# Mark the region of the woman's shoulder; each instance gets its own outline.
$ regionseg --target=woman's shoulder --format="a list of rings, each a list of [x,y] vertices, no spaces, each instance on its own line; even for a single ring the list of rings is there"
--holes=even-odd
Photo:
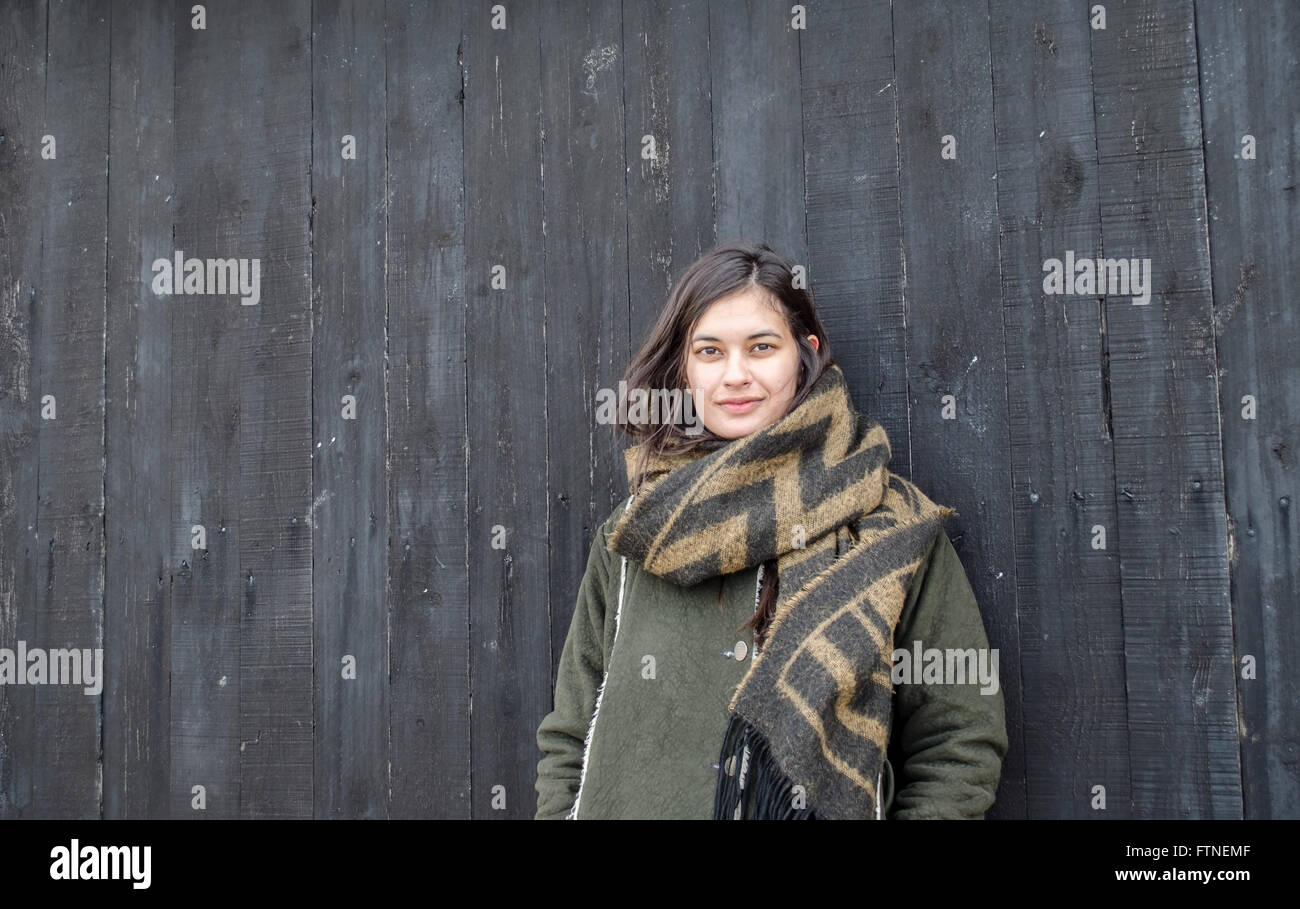
[[[933,621],[935,616],[943,616],[945,621],[952,621],[954,616],[963,615],[978,621],[979,613],[974,591],[955,545],[945,529],[939,529],[913,576],[904,608],[904,618],[925,623]]]

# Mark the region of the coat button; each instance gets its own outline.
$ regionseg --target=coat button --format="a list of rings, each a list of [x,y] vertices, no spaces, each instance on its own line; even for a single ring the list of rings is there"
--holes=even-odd
[[[742,661],[746,658],[748,651],[748,646],[744,640],[737,642],[734,648],[734,658],[738,661]]]

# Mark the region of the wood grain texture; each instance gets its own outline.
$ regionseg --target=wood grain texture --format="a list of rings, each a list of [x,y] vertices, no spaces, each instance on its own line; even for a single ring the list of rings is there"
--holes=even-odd
[[[104,489],[106,506],[105,683],[103,702],[103,813],[106,818],[167,818],[170,804],[172,631],[174,511],[172,425],[173,301],[153,294],[149,282],[141,280],[141,264],[172,256],[173,202],[175,189],[173,8],[154,4],[115,6],[112,17],[111,94],[108,189],[107,336],[106,340]]]
[[[1242,16],[1240,4],[1197,3],[1195,10],[1213,300],[1212,330],[1218,385],[1225,493],[1229,520],[1231,593],[1244,817],[1255,818],[1300,818],[1300,723],[1296,722],[1294,667],[1300,659],[1300,526],[1297,522],[1297,439],[1300,435],[1300,361],[1295,354],[1300,259],[1296,255],[1300,153],[1293,135],[1300,113],[1295,85],[1300,82],[1300,8],[1285,2],[1263,4]],[[1243,158],[1243,138],[1253,136],[1255,158]],[[1243,662],[1254,661],[1254,679],[1243,678]],[[1253,419],[1246,419],[1249,397],[1257,408]]]
[[[388,215],[386,247],[387,419],[387,535],[372,529],[387,548],[388,721],[390,732],[388,816],[469,818],[471,813],[470,556],[474,541],[467,537],[467,420],[492,431],[475,411],[467,411],[467,344],[470,309],[466,240],[470,225],[466,200],[468,147],[465,141],[464,97],[472,68],[465,4],[411,4],[389,4],[386,14],[387,178]]]
[[[566,330],[568,320],[549,327],[544,255],[545,188],[543,125],[544,68],[555,67],[554,50],[542,47],[543,18],[556,13],[537,4],[509,8],[504,28],[492,28],[488,15],[467,15],[465,45],[465,267],[467,400],[468,506],[471,714],[470,817],[528,817],[536,804],[535,780],[536,728],[548,708],[550,647],[548,530],[550,473],[546,455],[549,426],[546,383],[546,332]],[[585,438],[568,457],[581,459]]]
[[[241,376],[232,364],[240,363],[242,313],[231,297],[174,296],[158,298],[158,306],[168,308],[171,327],[171,537],[171,816],[226,819],[240,817],[241,667],[241,546],[243,494],[240,481],[241,429]],[[246,106],[233,94],[217,90],[216,86],[239,85],[239,58],[228,50],[239,39],[238,20],[218,16],[198,31],[186,15],[174,19],[174,74],[172,236],[158,257],[179,251],[188,256],[258,255],[257,247],[232,248],[228,237],[238,225],[237,206],[251,197],[242,189],[247,169],[238,156],[244,143],[223,138],[246,118]],[[199,550],[194,527],[202,528],[207,544]],[[261,238],[247,236],[260,247]]]
[[[57,143],[57,158],[44,162],[50,169],[48,191],[40,201],[44,231],[33,323],[33,357],[39,361],[39,396],[52,396],[56,417],[39,421],[35,526],[38,579],[27,638],[28,647],[90,649],[103,647],[104,549],[104,429],[105,291],[108,119],[108,3],[52,7],[48,19],[44,124]],[[35,687],[31,777],[34,817],[85,818],[101,814],[100,697],[86,696],[82,687],[52,684]]]
[[[621,377],[630,359],[650,333],[677,278],[697,257],[715,244],[715,199],[714,132],[710,92],[709,0],[654,1],[623,5],[622,43],[626,184],[629,321],[616,349],[611,352],[616,359],[615,378]],[[602,449],[613,463],[621,463],[622,432],[604,431]],[[646,135],[654,138],[656,157],[644,157]],[[622,499],[627,483],[619,482],[611,506]]]
[[[6,66],[0,100],[0,128],[5,140],[0,145],[0,242],[4,243],[0,256],[0,646],[16,649],[19,639],[35,642],[37,590],[45,578],[37,572],[42,538],[37,529],[39,464],[42,431],[41,399],[46,394],[39,311],[45,297],[41,269],[46,201],[51,192],[52,170],[41,156],[46,132],[47,25],[44,2],[6,5],[0,12],[0,49],[5,61],[26,60],[26,67]],[[0,689],[0,818],[38,817],[50,810],[39,800],[34,802],[33,780],[39,748],[34,686],[7,685]]]
[[[717,242],[759,237],[778,250],[793,264],[807,262],[801,82],[798,32],[790,28],[788,9],[770,8],[754,0],[742,3],[710,4],[708,17],[709,37],[709,76],[716,183],[715,209]]]
[[[388,215],[384,6],[340,1],[313,3],[311,208],[312,296],[312,432],[313,495],[307,520],[313,538],[314,816],[330,818],[387,817],[389,733],[387,554],[389,550],[387,497],[386,230]]]
[[[856,399],[857,408],[882,423],[890,440],[892,470],[910,477],[912,457],[908,427],[906,327],[904,323],[904,267],[897,128],[898,115],[891,5],[887,0],[873,0],[819,10],[812,28],[800,36],[800,50],[809,270],[819,316]]]
[[[546,60],[540,85],[543,188],[542,287],[570,289],[568,293],[545,294],[545,438],[548,603],[571,601],[582,580],[595,532],[625,494],[626,483],[612,438],[614,427],[597,424],[595,407],[599,388],[615,389],[628,359],[629,288],[628,183],[634,180],[632,162],[640,159],[639,146],[625,144],[623,26],[618,7],[596,0],[563,4],[542,18],[540,37]],[[526,741],[528,724],[535,731],[550,708],[549,692],[573,611],[556,608],[549,629],[550,660],[541,676],[524,677],[535,714],[524,713],[521,734]],[[526,766],[530,754],[528,746],[514,756]],[[591,204],[569,205],[575,198],[591,199]],[[527,773],[521,783],[532,789]],[[639,165],[637,180],[645,177]]]
[[[1090,27],[1073,3],[1039,4],[1030,12],[1022,2],[994,3],[990,24],[994,88],[1001,299],[1005,342],[1016,583],[1021,647],[1019,674],[1023,687],[1026,811],[1029,817],[1126,817],[1130,816],[1122,603],[1116,547],[1093,548],[1095,526],[1115,530],[1107,339],[1100,296],[1045,296],[1041,263],[1073,249],[1082,258],[1099,252],[1100,220],[1091,82]],[[1097,793],[1105,792],[1105,812],[1098,810]]]
[[[1190,3],[1143,2],[1112,8],[1108,27],[1091,32],[1102,252],[1107,257],[1150,259],[1150,303],[1137,306],[1128,295],[1106,295],[1105,307],[1109,355],[1117,525],[1124,621],[1132,812],[1144,818],[1240,818],[1242,785],[1237,737],[1222,460],[1211,316],[1212,312],[1194,25]]]

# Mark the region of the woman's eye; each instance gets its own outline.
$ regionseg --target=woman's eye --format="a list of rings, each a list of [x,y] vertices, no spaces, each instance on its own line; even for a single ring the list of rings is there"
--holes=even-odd
[[[713,352],[717,352],[717,348],[713,347],[706,347],[698,350],[697,353],[704,355],[709,355]],[[758,342],[752,349],[765,348],[772,349],[771,345],[765,342]]]

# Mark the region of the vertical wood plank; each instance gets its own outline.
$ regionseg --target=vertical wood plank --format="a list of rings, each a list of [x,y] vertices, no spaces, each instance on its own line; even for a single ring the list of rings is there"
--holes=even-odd
[[[709,92],[701,90],[709,81],[709,6],[707,0],[653,1],[623,6],[624,97],[627,174],[626,182],[629,322],[621,351],[615,351],[616,362],[625,367],[649,334],[664,307],[674,284],[686,267],[715,243],[714,206],[713,127]],[[628,440],[618,432],[610,436],[618,464]],[[654,137],[656,157],[643,157],[646,135]]]
[[[627,363],[626,347],[629,312],[627,208],[625,193],[631,162],[625,162],[623,24],[618,6],[594,0],[563,4],[541,21],[541,39],[552,63],[543,69],[541,87],[542,172],[545,176],[543,200],[549,196],[553,204],[545,206],[541,254],[547,332],[545,357],[547,510],[550,627],[545,638],[530,643],[527,653],[548,655],[552,662],[540,661],[547,677],[539,680],[542,697],[534,702],[539,712],[529,720],[534,731],[553,706],[548,683],[556,675],[554,661],[562,649],[594,534],[626,491],[623,460],[609,443],[613,427],[596,423],[597,392],[602,388],[614,389]],[[535,792],[532,799],[525,816],[536,814]],[[573,207],[573,199],[590,199],[592,204]]]
[[[40,288],[36,297],[34,350],[41,363],[37,401],[49,394],[57,407],[57,418],[39,421],[36,527],[39,556],[33,620],[27,647],[46,649],[53,682],[54,649],[93,650],[103,647],[103,543],[105,296],[108,124],[108,3],[90,3],[49,7],[45,120],[42,126],[57,142],[57,159],[41,162],[50,169],[50,183],[43,204]],[[98,818],[101,813],[102,785],[100,753],[101,694],[87,696],[83,685],[41,684],[35,690],[33,739],[27,745],[32,755],[32,797],[36,816],[57,818]]]
[[[467,339],[469,498],[468,524],[471,682],[472,818],[524,818],[535,810],[536,722],[550,701],[548,664],[536,654],[550,646],[548,610],[547,446],[546,333],[565,330],[562,324],[546,325],[544,273],[542,141],[539,109],[555,102],[542,98],[541,19],[554,13],[532,3],[506,7],[505,28],[491,28],[495,14],[484,6],[467,10],[465,56],[465,147]]]
[[[389,817],[468,817],[470,813],[470,604],[466,526],[466,420],[483,421],[482,411],[466,410],[466,197],[463,99],[470,91],[460,57],[470,51],[464,41],[465,4],[391,3],[386,10],[388,202],[386,258],[388,367],[388,553],[390,782]],[[491,66],[482,72],[479,94],[483,107],[495,106]],[[482,445],[496,446],[496,427],[485,424]],[[479,382],[492,395],[495,383],[488,375]],[[502,207],[510,204],[504,194],[496,199]]]
[[[171,6],[121,3],[113,8],[109,170],[108,293],[105,459],[106,539],[104,738],[104,814],[106,818],[160,818],[169,815],[171,630],[173,525],[172,449],[167,445],[171,422],[172,336],[175,301],[152,293],[152,262],[173,257],[174,127],[174,20]]]
[[[313,496],[308,521],[312,532],[315,690],[315,759],[314,816],[321,818],[384,818],[388,812],[388,612],[385,592],[388,525],[386,502],[385,229],[387,214],[385,105],[384,6],[352,0],[319,0],[312,6],[312,262],[313,272],[312,419]]]
[[[1005,455],[1008,437],[1006,357],[1000,308],[995,146],[988,10],[980,6],[926,2],[894,6],[894,34],[897,77],[904,247],[906,259],[905,288],[913,479],[929,496],[958,510],[945,528],[957,550],[981,608],[991,648],[997,648],[1010,748],[991,817],[1013,818],[1026,816],[1021,689],[1017,672],[1020,656],[1014,539],[1008,532],[1015,520],[1009,494],[1011,478]],[[956,419],[943,419],[943,397],[952,395]],[[955,139],[955,158],[943,158],[945,135]]]
[[[1130,816],[1122,615],[1117,547],[1093,548],[1093,527],[1115,528],[1107,356],[1100,296],[1051,296],[1043,293],[1044,262],[1073,250],[1081,259],[1099,252],[1100,222],[1088,20],[1075,3],[1032,4],[1017,0],[994,0],[990,24],[993,70],[1001,276],[1001,304],[1005,328],[1017,587],[1020,626],[1027,809],[1028,817],[1114,818]],[[1094,802],[1095,786],[1105,789],[1105,811]]]
[[[311,73],[311,5],[310,1],[241,9],[236,97],[262,99],[229,126],[241,166],[232,184],[242,195],[236,210],[237,229],[229,242],[262,258],[261,301],[258,306],[240,306],[242,333],[239,367],[241,621],[240,626],[240,808],[242,817],[311,817],[313,802],[312,532],[307,522],[312,510],[312,360],[310,206],[312,88]],[[208,18],[223,16],[223,10],[213,8]]]
[[[1103,255],[1150,260],[1149,303],[1135,306],[1132,294],[1107,294],[1105,308],[1111,371],[1118,544],[1121,553],[1133,812],[1147,818],[1240,818],[1242,801],[1227,568],[1227,538],[1215,365],[1198,79],[1192,6],[1186,2],[1134,2],[1107,5],[1107,28],[1092,31]]]
[[[903,312],[903,267],[897,131],[898,122],[890,5],[889,0],[872,0],[812,8],[807,31],[800,33],[800,49],[807,223],[810,271],[818,314],[829,337],[830,349],[848,379],[858,410],[884,425],[891,447],[891,470],[909,477],[911,456],[908,431],[906,348]]]
[[[1293,669],[1300,661],[1300,528],[1297,524],[1297,458],[1300,452],[1300,321],[1296,317],[1296,287],[1300,285],[1296,210],[1298,155],[1294,126],[1300,121],[1296,88],[1300,81],[1300,7],[1285,1],[1255,4],[1198,3],[1195,8],[1213,287],[1213,333],[1217,359],[1229,544],[1244,812],[1247,818],[1300,818],[1300,726],[1296,720],[1297,691]],[[1243,137],[1254,136],[1254,159],[1243,158]],[[1245,658],[1254,658],[1254,679],[1241,678]],[[1252,419],[1243,418],[1252,402],[1256,412]]]
[[[718,241],[764,240],[793,265],[808,264],[804,203],[805,197],[798,31],[792,29],[790,8],[751,0],[740,3],[710,5],[708,18],[710,34],[709,63],[717,195],[715,206]]]
[[[46,113],[47,47],[46,2],[33,1],[0,6],[0,100],[0,239],[0,646],[16,650],[19,639],[38,645],[35,612],[41,544],[37,529],[38,473],[42,431],[41,398],[46,393],[38,332],[41,324],[38,308],[48,299],[42,273],[43,222],[52,179],[52,162],[41,157],[43,139],[51,125]],[[8,684],[0,687],[0,819],[29,818],[46,814],[44,805],[33,801],[34,741],[36,737],[35,686]]]
[[[172,332],[171,399],[172,504],[171,725],[171,812],[174,817],[227,819],[239,816],[240,804],[240,505],[240,374],[231,364],[240,362],[242,314],[238,298],[176,295],[158,300],[169,309]],[[206,31],[194,28],[190,12],[175,18],[175,188],[173,198],[172,257],[252,257],[256,235],[244,234],[245,243],[233,242],[240,222],[228,199],[247,205],[253,197],[241,189],[244,170],[241,143],[232,136],[247,115],[238,93],[216,89],[239,85],[238,22],[229,15],[208,16]],[[206,545],[194,550],[195,527],[202,527]]]

